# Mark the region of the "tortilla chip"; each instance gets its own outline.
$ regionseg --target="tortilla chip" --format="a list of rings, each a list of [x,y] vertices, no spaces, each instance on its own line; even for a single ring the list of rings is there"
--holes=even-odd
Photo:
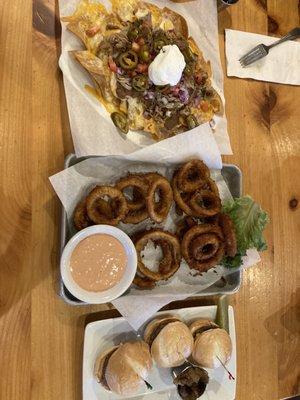
[[[128,22],[126,21],[132,22],[134,19],[136,9],[138,8],[139,2],[138,0],[111,0],[112,6],[112,10],[117,14],[121,21]]]

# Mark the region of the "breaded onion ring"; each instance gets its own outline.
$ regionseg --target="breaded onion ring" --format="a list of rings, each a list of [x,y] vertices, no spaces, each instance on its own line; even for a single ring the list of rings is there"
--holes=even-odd
[[[135,243],[135,245],[138,257],[138,270],[141,274],[150,279],[154,281],[165,280],[171,277],[178,269],[180,265],[181,255],[180,249],[180,245],[179,241],[176,236],[167,231],[163,231],[158,229],[153,230],[144,232],[137,240]],[[160,269],[166,272],[160,271],[154,272],[147,268],[143,263],[141,253],[147,244],[149,240],[151,241],[156,245],[160,246],[162,242],[165,242],[170,250],[170,264],[167,269],[164,264],[164,269],[160,263]],[[162,247],[164,257],[169,257],[166,252],[166,248]]]
[[[124,196],[120,190],[114,187],[108,186],[96,186],[87,197],[87,213],[89,218],[96,224],[106,224],[116,226],[120,221],[124,219],[128,212],[127,202]],[[103,200],[106,201],[104,197],[108,197],[108,203],[111,202],[112,215],[107,215],[103,209]]]
[[[136,274],[134,279],[133,282],[139,289],[144,289],[144,290],[148,289],[152,289],[156,286],[156,282],[142,275],[140,275]]]
[[[208,233],[197,237],[192,241],[191,246],[191,253],[194,259],[199,260],[205,260],[210,258],[214,256],[216,253],[219,247],[219,239],[217,235]]]
[[[201,272],[205,272],[217,265],[222,259],[224,255],[224,250],[223,235],[220,227],[214,225],[205,224],[201,225],[198,225],[191,228],[186,233],[183,238],[181,244],[182,255],[191,269],[195,269]]]
[[[198,217],[207,216],[213,216],[217,214],[221,211],[221,202],[220,198],[210,191],[206,190],[201,190],[194,193],[191,198],[189,204],[190,206]]]
[[[193,217],[188,216],[181,220],[177,226],[176,234],[181,241],[184,235],[192,226],[196,226],[198,224],[197,221],[194,220]]]
[[[148,212],[146,208],[146,197],[148,190],[148,184],[143,181],[139,175],[135,174],[130,174],[122,178],[117,182],[116,187],[121,190],[127,201],[128,212],[126,216],[123,220],[124,223],[136,224],[143,221],[149,217]],[[132,199],[126,197],[125,189],[132,188]]]
[[[171,269],[173,260],[172,255],[172,250],[168,242],[164,240],[160,240],[162,241],[157,241],[156,240],[155,245],[160,246],[163,254],[163,256],[159,264],[158,271],[163,274],[167,274]]]
[[[146,173],[141,176],[146,179],[149,183],[149,184],[151,183],[158,178],[159,178],[163,175],[158,174],[160,173],[152,172],[148,172],[150,173]]]
[[[237,242],[234,224],[233,223],[231,219],[227,214],[221,213],[219,216],[219,224],[222,230],[224,236],[225,244],[225,250],[226,254],[230,257],[234,257],[236,255],[237,251]]]
[[[148,212],[150,217],[154,222],[159,223],[163,222],[167,218],[173,199],[173,194],[171,186],[168,180],[164,177],[158,174],[156,175],[158,176],[151,180],[149,187],[147,196],[146,201]],[[156,198],[156,197],[158,197],[158,202]]]
[[[149,216],[148,210],[144,207],[143,208],[135,210],[129,210],[126,216],[123,220],[124,223],[129,224],[137,224],[147,219]]]
[[[87,213],[86,200],[85,198],[84,200],[80,201],[76,207],[74,211],[73,217],[73,221],[75,228],[79,231],[93,224],[93,223],[89,218]]]
[[[140,210],[145,207],[145,198],[147,194],[148,190],[148,184],[137,174],[130,174],[120,179],[116,184],[116,187],[121,190],[126,199],[128,208],[130,210]],[[127,188],[132,188],[132,200],[126,196],[125,189],[129,189]]]
[[[210,172],[207,166],[200,160],[195,159],[188,162],[181,166],[177,173],[178,179],[178,186],[181,191],[188,192],[193,191],[203,186],[205,182],[210,176]]]
[[[217,185],[213,179],[209,178],[206,181],[205,185],[204,185],[203,189],[209,190],[215,194],[215,195],[219,197],[219,191]]]
[[[172,186],[174,199],[178,207],[186,214],[192,216],[194,215],[194,211],[193,210],[188,204],[183,197],[187,195],[186,194],[181,192],[178,186],[178,179],[177,174],[175,174],[172,181]]]

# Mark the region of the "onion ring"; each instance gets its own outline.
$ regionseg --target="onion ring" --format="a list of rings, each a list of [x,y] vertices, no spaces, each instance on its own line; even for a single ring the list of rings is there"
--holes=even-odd
[[[164,240],[160,240],[162,241],[157,241],[154,243],[161,247],[162,253],[163,253],[163,257],[160,262],[159,264],[158,271],[163,274],[166,274],[171,270],[172,266],[172,250],[168,242]]]
[[[209,178],[206,181],[206,182],[203,188],[204,189],[210,190],[212,192],[217,196],[219,197],[219,191],[217,185],[213,179]]]
[[[176,236],[177,235],[180,241],[183,237],[186,232],[192,227],[197,225],[198,224],[197,221],[194,220],[193,217],[188,216],[181,220],[177,226]]]
[[[120,190],[114,187],[110,186],[96,186],[90,193],[87,197],[87,213],[89,218],[96,224],[106,224],[116,226],[119,222],[125,218],[128,212],[127,202],[124,196]],[[113,207],[111,207],[112,211],[112,216],[106,214],[103,208],[103,197],[108,197],[112,203]]]
[[[157,174],[157,178],[151,179],[151,181],[146,199],[147,208],[150,217],[154,222],[159,223],[163,222],[167,217],[172,204],[173,198],[173,194],[171,186],[168,180],[164,177]],[[156,197],[157,193],[160,199],[156,202]]]
[[[219,245],[219,239],[217,235],[208,233],[197,237],[192,241],[191,246],[191,253],[194,259],[198,260],[205,260],[210,258],[214,256],[216,253],[218,249]]]
[[[156,286],[156,282],[144,276],[136,274],[134,279],[133,280],[133,284],[135,284],[140,289],[146,290],[147,289],[152,289]]]
[[[142,175],[149,183],[150,184],[155,180],[161,177],[162,175],[159,174],[155,172],[148,172],[150,173],[146,173]]]
[[[73,221],[75,228],[79,231],[93,224],[93,223],[89,218],[87,213],[86,200],[86,198],[78,203],[74,211],[73,216]]]
[[[178,179],[177,174],[175,174],[172,181],[172,186],[174,199],[178,207],[186,214],[190,216],[192,216],[194,215],[194,211],[193,210],[186,202],[183,197],[184,194],[181,193],[179,188],[178,185]]]
[[[210,172],[207,166],[200,160],[195,159],[188,162],[181,166],[178,172],[178,185],[179,189],[185,192],[190,192],[202,187],[210,176]]]
[[[138,271],[147,278],[149,278],[154,281],[165,280],[171,277],[178,269],[180,265],[181,258],[180,245],[179,241],[176,236],[166,231],[164,231],[157,229],[153,229],[155,230],[147,231],[136,240],[135,245],[138,257]],[[163,241],[167,243],[169,247],[170,251],[170,255],[171,263],[169,268],[166,268],[166,272],[156,272],[152,271],[145,266],[142,260],[141,253],[147,244],[149,240],[158,245]],[[162,270],[163,269],[161,264],[160,266]],[[164,248],[161,249],[164,251]]]
[[[147,219],[149,216],[147,209],[145,207],[140,209],[134,210],[129,210],[129,211],[126,216],[123,220],[124,223],[129,224],[137,224]]]
[[[230,257],[234,257],[236,255],[237,251],[237,240],[234,226],[233,222],[229,216],[227,214],[221,213],[219,216],[219,224],[221,228],[224,235],[225,246],[225,250],[226,254]]]
[[[148,190],[148,186],[140,176],[136,174],[130,174],[120,179],[116,184],[116,187],[122,192],[126,199],[127,203],[128,209],[133,211],[142,209],[145,205],[145,198],[147,194]],[[126,188],[130,188],[131,186],[133,190],[132,199],[129,199],[124,192]]]
[[[190,206],[198,217],[205,216],[213,216],[217,214],[221,211],[221,202],[220,198],[210,191],[206,190],[201,190],[194,193],[189,202]]]
[[[214,225],[204,224],[202,225],[198,225],[190,228],[183,238],[181,244],[182,255],[191,269],[195,269],[201,272],[205,272],[217,265],[222,259],[224,255],[224,250],[223,235],[220,227]],[[204,253],[209,252],[211,256],[208,259]],[[202,252],[206,245],[209,245],[210,249],[206,249]],[[213,243],[213,249],[210,247]],[[200,240],[203,235],[204,237]]]

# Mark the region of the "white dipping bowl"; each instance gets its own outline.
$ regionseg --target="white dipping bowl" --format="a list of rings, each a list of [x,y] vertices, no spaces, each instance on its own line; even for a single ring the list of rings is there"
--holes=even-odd
[[[92,304],[100,304],[109,302],[121,296],[130,286],[136,273],[137,265],[137,255],[135,247],[129,236],[119,229],[115,227],[107,225],[95,225],[86,228],[80,231],[72,237],[65,247],[61,257],[60,266],[62,279],[69,292],[78,299],[84,302]],[[96,234],[105,234],[110,235],[117,239],[124,247],[127,257],[127,264],[123,275],[120,281],[114,286],[104,291],[98,292],[94,292],[88,291],[80,287],[73,279],[70,269],[70,258],[75,248],[82,240]]]

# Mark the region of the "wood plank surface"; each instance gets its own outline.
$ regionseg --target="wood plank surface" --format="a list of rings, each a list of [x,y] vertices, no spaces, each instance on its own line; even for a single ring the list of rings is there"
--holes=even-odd
[[[81,364],[84,327],[90,321],[117,315],[110,305],[72,308],[61,301],[56,294],[58,273],[60,204],[49,184],[48,177],[62,169],[65,155],[73,150],[61,76],[57,63],[60,52],[60,28],[57,3],[53,0],[10,0],[2,0],[0,11],[0,204],[1,211],[0,238],[0,400],[77,400],[81,400]],[[231,298],[236,314],[238,349],[237,400],[275,400],[300,393],[300,295],[299,282],[300,204],[300,117],[299,108],[300,88],[225,77],[226,109],[234,155],[224,160],[241,166],[244,176],[244,192],[252,195],[269,213],[272,221],[266,232],[270,250],[262,256],[262,264],[245,272],[242,290]],[[238,4],[220,13],[220,47],[224,68],[224,27],[280,36],[299,24],[299,0],[241,0]],[[214,303],[215,299],[192,300],[168,306],[176,307]]]

